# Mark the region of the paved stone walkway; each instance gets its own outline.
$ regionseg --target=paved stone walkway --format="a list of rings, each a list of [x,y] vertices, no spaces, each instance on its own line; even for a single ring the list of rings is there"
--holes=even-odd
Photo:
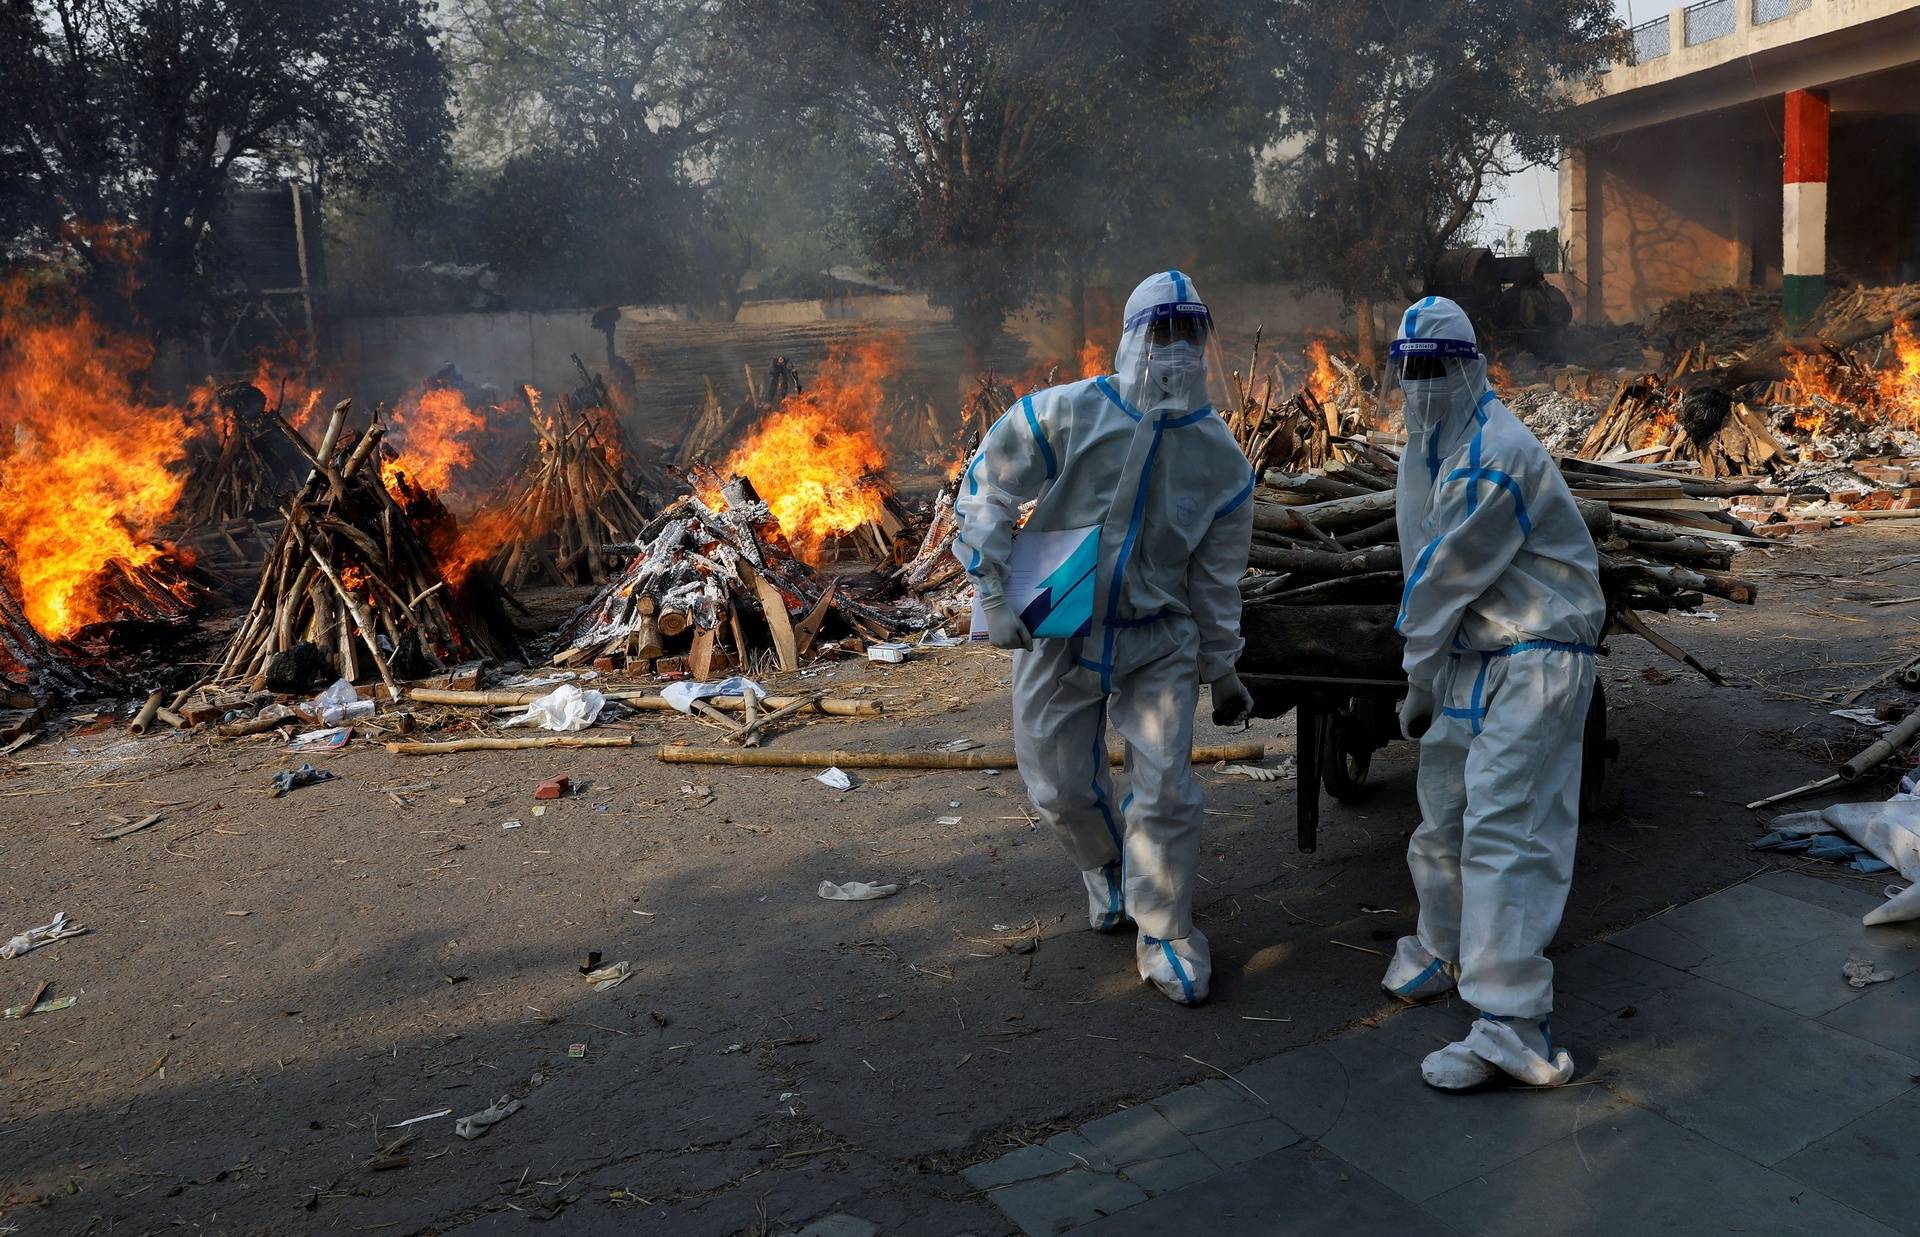
[[[1465,1031],[1471,1013],[1457,1002],[1406,1010],[1323,1043],[1289,1051],[1237,1073],[1245,1089],[1223,1079],[1198,1083],[970,1169],[967,1174],[1024,1233],[1153,1234],[1633,1234],[1659,1230],[1783,1234],[1920,1234],[1920,925],[1862,928],[1858,917],[1879,900],[1864,887],[1777,872],[1684,906],[1559,958],[1554,1037],[1572,1050],[1581,1073],[1568,1088],[1445,1096],[1419,1081],[1419,1058]],[[1849,957],[1868,958],[1897,978],[1856,991],[1840,974]]]

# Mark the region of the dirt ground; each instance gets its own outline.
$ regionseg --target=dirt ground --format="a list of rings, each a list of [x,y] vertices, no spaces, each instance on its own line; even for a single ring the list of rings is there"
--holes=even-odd
[[[1375,758],[1376,796],[1356,809],[1327,803],[1318,853],[1295,852],[1293,783],[1256,784],[1211,772],[1199,912],[1215,954],[1214,999],[1198,1011],[1176,1008],[1134,978],[1129,938],[1087,933],[1078,881],[1054,839],[1028,822],[1016,773],[876,774],[843,794],[801,772],[665,766],[646,744],[713,737],[685,719],[642,716],[634,750],[401,757],[364,745],[322,760],[335,779],[271,799],[269,774],[299,762],[270,742],[104,733],[44,740],[0,762],[0,934],[9,935],[64,911],[93,930],[0,965],[6,1005],[48,979],[73,1007],[0,1024],[0,1230],[39,1233],[483,1232],[558,1217],[562,1232],[782,1233],[838,1211],[913,1233],[999,1233],[1006,1225],[954,1170],[1135,1098],[1309,1042],[1383,1009],[1381,953],[1414,922],[1403,844],[1414,823],[1411,745],[1397,744]],[[1592,938],[1773,864],[1745,850],[1759,823],[1743,802],[1811,779],[1871,736],[1828,712],[1822,693],[1863,684],[1915,654],[1911,608],[1867,603],[1920,595],[1920,564],[1860,574],[1920,547],[1920,530],[1867,526],[1740,558],[1739,570],[1763,582],[1762,604],[1659,625],[1732,682],[1717,690],[1632,638],[1615,639],[1602,667],[1620,747],[1613,808],[1586,826],[1561,946]],[[943,651],[898,667],[845,663],[808,679],[883,701],[887,719],[814,725],[776,739],[785,748],[925,749],[961,737],[1008,744],[1008,658],[976,648]],[[510,1094],[524,1107],[475,1142],[454,1137],[453,1121]],[[851,904],[816,897],[821,879],[900,882],[895,898]],[[633,963],[631,980],[596,993],[577,971],[588,952]],[[160,824],[115,842],[89,841],[112,817],[160,811]],[[559,772],[586,788],[533,816],[534,783]],[[1255,727],[1280,752],[1292,750],[1291,721]]]

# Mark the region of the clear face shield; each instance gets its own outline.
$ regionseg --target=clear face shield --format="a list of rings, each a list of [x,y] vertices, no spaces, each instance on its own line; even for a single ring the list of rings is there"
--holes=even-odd
[[[1119,380],[1123,395],[1143,412],[1188,412],[1210,407],[1218,411],[1228,408],[1225,369],[1208,308],[1197,300],[1157,304],[1135,314],[1126,325],[1121,348]]]
[[[1472,342],[1444,339],[1395,339],[1390,346],[1390,372],[1403,394],[1406,429],[1411,433],[1425,431],[1443,423],[1450,415],[1471,409],[1484,387],[1485,362]]]

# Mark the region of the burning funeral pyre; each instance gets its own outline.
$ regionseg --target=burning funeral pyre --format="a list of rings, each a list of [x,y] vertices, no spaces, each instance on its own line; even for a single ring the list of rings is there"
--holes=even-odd
[[[158,539],[182,492],[181,468],[193,430],[187,410],[150,401],[138,393],[135,378],[152,363],[150,346],[115,330],[81,308],[36,303],[23,278],[0,281],[0,405],[9,433],[0,444],[0,544],[7,552],[0,579],[8,636],[0,670],[70,689],[87,644],[98,659],[108,627],[130,623],[176,625],[189,619],[206,599],[206,588],[187,557]],[[52,646],[65,642],[70,652],[59,670],[48,659]]]
[[[352,682],[371,670],[395,700],[399,698],[398,678],[425,673],[431,667],[507,652],[501,631],[478,618],[467,593],[452,589],[412,517],[388,487],[408,485],[392,461],[383,462],[379,448],[387,430],[376,423],[353,437],[344,433],[352,401],[343,401],[334,409],[317,446],[287,425],[284,433],[310,466],[309,476],[282,508],[286,524],[268,560],[252,604],[236,631],[213,678],[220,682],[264,684],[274,677],[274,661],[307,644],[332,658],[340,676]]]

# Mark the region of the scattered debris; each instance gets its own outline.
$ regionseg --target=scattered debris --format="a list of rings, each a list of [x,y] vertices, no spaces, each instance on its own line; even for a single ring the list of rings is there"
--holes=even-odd
[[[570,778],[566,775],[558,775],[541,781],[536,787],[533,796],[535,801],[557,800],[567,796],[571,787]]]
[[[826,769],[815,776],[815,780],[835,790],[846,791],[853,788],[854,782],[851,776],[835,765]]]
[[[506,1119],[523,1108],[521,1101],[509,1095],[502,1097],[486,1108],[456,1121],[455,1132],[458,1137],[469,1140],[480,1138],[493,1126]]]
[[[386,1126],[387,1129],[397,1129],[407,1127],[422,1122],[452,1115],[454,1109],[444,1108],[437,1111],[406,1119]]]
[[[0,959],[9,959],[22,956],[35,949],[59,940],[87,933],[92,930],[69,920],[64,911],[60,911],[46,924],[32,928],[9,939],[4,945],[0,945]]]
[[[595,724],[606,704],[606,697],[597,690],[583,689],[569,682],[527,705],[526,712],[503,723],[508,728],[536,724],[547,731],[570,732],[583,730]]]
[[[583,972],[582,978],[593,987],[595,991],[605,991],[617,986],[631,977],[632,969],[631,962],[625,960],[596,967]]]
[[[271,781],[274,789],[272,797],[278,798],[293,790],[335,778],[332,772],[318,769],[310,763],[306,763],[293,770],[283,771],[273,775]]]
[[[900,887],[896,884],[871,884],[859,881],[853,881],[837,884],[829,880],[823,880],[817,890],[818,897],[826,900],[849,901],[875,900],[895,895]]]
[[[1849,986],[1855,989],[1863,989],[1873,984],[1890,981],[1896,977],[1893,972],[1878,969],[1872,961],[1851,958],[1843,965],[1842,972]]]

